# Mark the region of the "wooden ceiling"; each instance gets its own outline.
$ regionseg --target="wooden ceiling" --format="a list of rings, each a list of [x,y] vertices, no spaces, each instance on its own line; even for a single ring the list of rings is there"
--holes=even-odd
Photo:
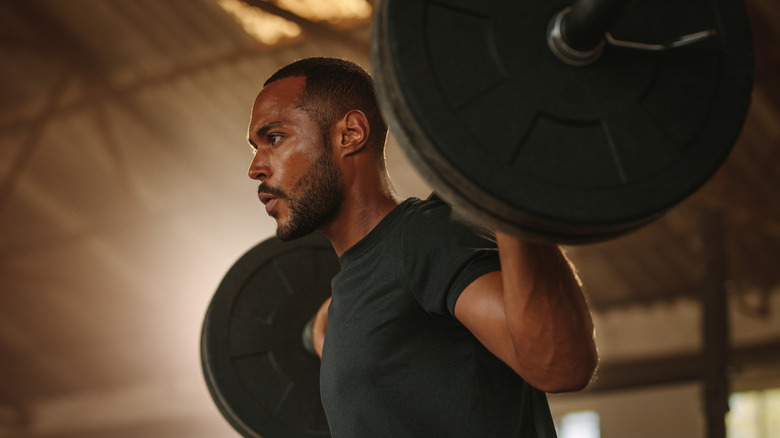
[[[128,425],[139,419],[161,425],[157,436],[224,436],[229,432],[208,399],[200,377],[198,350],[200,326],[208,301],[226,270],[245,250],[273,233],[273,225],[256,202],[253,183],[245,176],[251,154],[244,140],[249,107],[263,80],[281,65],[304,56],[339,56],[353,59],[369,68],[369,23],[357,21],[346,27],[308,19],[263,0],[246,0],[248,4],[298,23],[304,33],[272,47],[255,40],[214,0],[13,0],[0,3],[0,228],[0,432],[0,436],[104,436],[141,436]],[[730,292],[768,295],[780,285],[780,61],[780,4],[775,0],[747,0],[755,44],[756,74],[753,100],[742,135],[726,164],[700,191],[654,223],[630,235],[612,241],[567,249],[578,267],[592,305],[601,313],[617,307],[699,296],[712,277],[724,280]],[[392,143],[388,152],[391,175],[400,194],[426,196],[428,189]],[[118,415],[111,407],[135,399],[158,401]],[[90,432],[73,432],[78,424],[88,424]]]

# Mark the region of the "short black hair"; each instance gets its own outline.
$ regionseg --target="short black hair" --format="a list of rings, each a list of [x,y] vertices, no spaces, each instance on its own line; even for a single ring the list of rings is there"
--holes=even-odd
[[[281,79],[293,77],[304,77],[306,82],[303,90],[295,104],[302,109],[315,121],[325,136],[328,134],[332,125],[350,110],[361,110],[366,116],[371,127],[367,144],[381,152],[387,136],[387,126],[382,117],[375,96],[373,79],[366,70],[354,62],[338,58],[320,57],[312,57],[296,61],[281,68],[266,80],[264,86]]]

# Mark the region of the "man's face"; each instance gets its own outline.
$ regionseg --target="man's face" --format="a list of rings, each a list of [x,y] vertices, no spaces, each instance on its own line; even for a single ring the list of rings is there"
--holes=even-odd
[[[255,150],[255,154],[249,170],[250,178],[260,181],[258,196],[265,205],[267,213],[277,221],[277,236],[283,240],[291,240],[313,232],[332,219],[339,209],[343,196],[343,187],[340,171],[332,156],[330,145],[323,144],[329,139],[302,109],[296,107],[295,102],[305,83],[305,78],[286,78],[268,84],[259,94],[253,106],[248,135],[249,140]]]

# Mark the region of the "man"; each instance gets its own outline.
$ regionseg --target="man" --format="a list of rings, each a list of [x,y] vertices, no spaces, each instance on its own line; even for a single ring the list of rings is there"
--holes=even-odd
[[[395,195],[384,165],[384,147],[387,129],[379,113],[368,73],[353,63],[336,59],[310,58],[288,65],[269,78],[253,104],[248,136],[255,153],[248,175],[259,182],[258,196],[277,223],[277,237],[287,241],[320,229],[331,241],[342,268],[332,283],[332,300],[322,306],[315,322],[315,347],[321,354],[321,394],[333,437],[501,437],[550,436],[554,434],[543,392],[578,391],[589,382],[597,363],[590,313],[570,265],[557,247],[528,243],[498,232],[493,237],[457,219],[449,206],[437,200],[400,199]]]

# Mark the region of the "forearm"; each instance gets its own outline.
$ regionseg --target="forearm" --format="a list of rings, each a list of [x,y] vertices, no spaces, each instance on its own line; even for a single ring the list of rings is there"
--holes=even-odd
[[[514,349],[515,357],[525,379],[538,388],[550,392],[577,390],[588,384],[598,361],[594,343],[592,319],[575,273],[570,264],[557,246],[532,244],[501,233],[497,233],[502,270],[503,293],[507,324]]]

